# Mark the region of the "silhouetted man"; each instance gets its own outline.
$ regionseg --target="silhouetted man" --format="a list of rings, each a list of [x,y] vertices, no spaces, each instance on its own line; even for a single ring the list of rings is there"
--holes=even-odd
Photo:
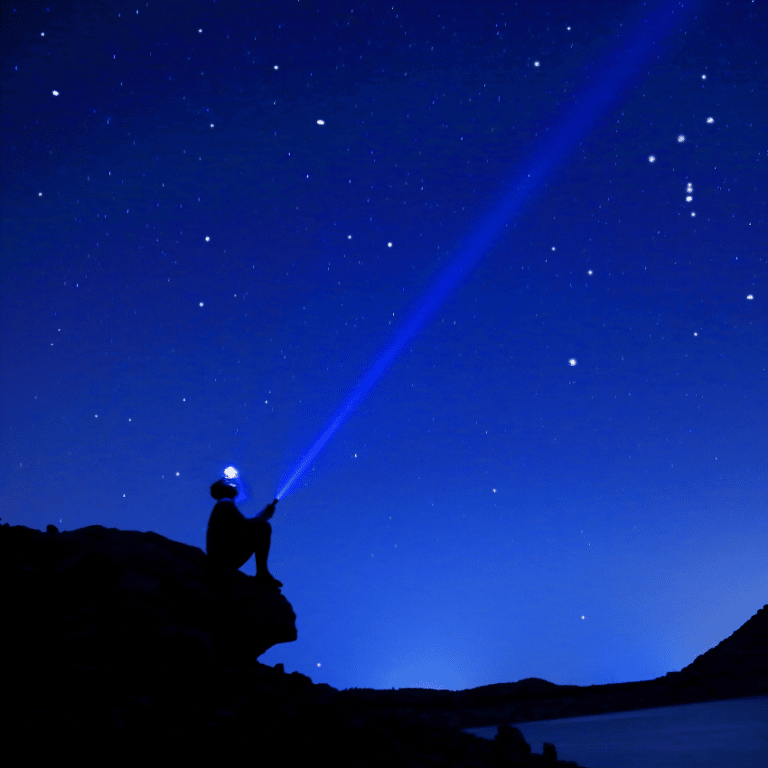
[[[255,518],[246,519],[233,503],[239,489],[219,479],[210,489],[211,495],[217,501],[209,519],[206,537],[206,548],[208,556],[214,566],[223,569],[238,569],[247,562],[251,555],[255,554],[257,572],[256,577],[260,582],[271,589],[278,590],[283,585],[268,572],[267,561],[271,539],[271,526],[268,521],[274,513],[277,499],[272,502]]]

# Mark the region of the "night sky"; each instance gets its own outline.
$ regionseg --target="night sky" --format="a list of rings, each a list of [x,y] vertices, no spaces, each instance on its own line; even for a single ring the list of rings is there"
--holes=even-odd
[[[2,4],[1,474],[3,523],[70,530],[94,524],[157,533],[204,549],[211,485],[229,464],[239,468],[250,498],[237,504],[250,517],[268,503],[431,288],[536,159],[551,166],[479,261],[411,339],[275,510],[269,566],[297,614],[298,639],[259,657],[337,687],[425,687],[459,689],[532,677],[578,686],[649,679],[678,669],[734,631],[768,601],[768,342],[768,86],[767,9],[764,0],[661,5],[675,11],[669,29],[650,21],[654,8],[635,2],[295,2],[154,2],[133,4],[84,2]],[[659,38],[558,159],[543,151],[643,29]]]

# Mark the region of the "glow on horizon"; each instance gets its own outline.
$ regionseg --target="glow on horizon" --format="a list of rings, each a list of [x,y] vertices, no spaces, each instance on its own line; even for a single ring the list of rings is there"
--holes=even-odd
[[[593,69],[605,75],[593,85],[587,87],[561,126],[549,140],[545,141],[502,198],[498,205],[487,215],[437,280],[418,302],[408,318],[303,457],[290,473],[276,494],[276,499],[283,499],[306,471],[331,437],[346,420],[392,362],[462,281],[466,279],[483,257],[500,238],[513,218],[563,159],[568,151],[584,136],[617,93],[618,89],[635,75],[656,45],[677,20],[676,10],[685,6],[692,7],[696,2],[687,4],[663,0],[650,15],[637,24],[629,45],[622,45],[607,56]]]

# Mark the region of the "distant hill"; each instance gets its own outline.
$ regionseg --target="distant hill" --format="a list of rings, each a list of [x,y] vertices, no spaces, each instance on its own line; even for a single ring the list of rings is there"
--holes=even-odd
[[[768,692],[768,606],[764,606],[740,628],[713,648],[701,655],[677,674],[699,686],[704,685],[706,680],[711,680],[718,694],[728,694],[723,698],[729,698],[754,695]]]
[[[427,721],[462,728],[597,714],[768,694],[768,606],[764,606],[738,630],[678,672],[671,672],[655,680],[590,686],[562,686],[534,677],[511,683],[500,683],[459,691],[438,691],[426,689],[402,689],[391,691],[367,689],[345,689],[342,695],[364,707],[385,707],[394,711],[418,714]]]

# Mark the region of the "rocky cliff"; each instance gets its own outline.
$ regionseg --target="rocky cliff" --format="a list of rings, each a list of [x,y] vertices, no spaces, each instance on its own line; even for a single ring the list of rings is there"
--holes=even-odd
[[[384,707],[364,707],[326,684],[315,685],[308,677],[259,664],[256,657],[275,644],[296,640],[295,615],[287,599],[240,572],[213,572],[203,551],[158,535],[93,526],[64,533],[51,526],[44,532],[6,524],[0,527],[0,571],[2,594],[0,689],[4,753],[23,755],[25,762],[77,760],[78,765],[135,762],[213,762],[225,765],[251,759],[263,766],[303,765],[486,768],[493,766],[576,766],[558,760],[551,744],[543,755],[533,754],[518,730],[505,727],[493,743],[440,723]]]
[[[240,572],[212,572],[202,551],[158,535],[93,526],[71,532],[41,531],[6,524],[0,527],[0,573],[2,588],[0,691],[5,752],[21,749],[27,761],[77,759],[80,765],[133,760],[212,760],[230,762],[249,757],[265,765],[330,763],[336,766],[438,766],[458,768],[490,768],[494,766],[565,766],[550,744],[543,755],[533,754],[518,730],[504,726],[494,743],[461,732],[461,728],[768,694],[768,605],[728,638],[682,670],[655,680],[589,687],[561,686],[536,678],[461,691],[348,689],[342,692],[295,672],[287,676],[280,664],[271,669],[255,659],[269,647],[296,639],[295,615],[287,599]]]

